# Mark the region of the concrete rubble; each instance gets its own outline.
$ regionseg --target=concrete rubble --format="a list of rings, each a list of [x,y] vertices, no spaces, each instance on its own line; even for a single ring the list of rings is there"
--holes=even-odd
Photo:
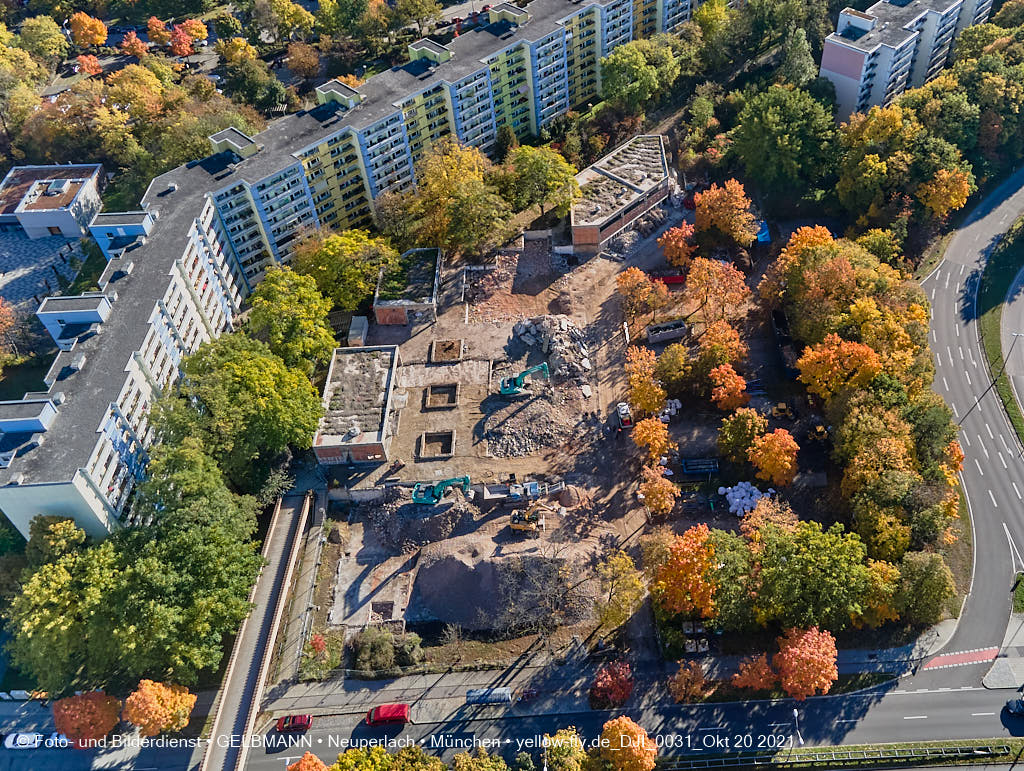
[[[543,353],[547,354],[547,361],[553,377],[567,378],[579,378],[592,369],[589,350],[582,331],[578,329],[567,315],[544,315],[518,322],[513,329],[513,337],[517,338],[525,345],[532,348],[540,345]]]
[[[443,501],[435,505],[422,505],[412,503],[410,491],[399,487],[390,487],[385,490],[382,498],[357,504],[354,509],[354,514],[368,523],[382,543],[393,549],[403,552],[411,552],[424,545],[449,538],[464,521],[474,519],[480,510],[465,498],[460,490],[450,489]]]

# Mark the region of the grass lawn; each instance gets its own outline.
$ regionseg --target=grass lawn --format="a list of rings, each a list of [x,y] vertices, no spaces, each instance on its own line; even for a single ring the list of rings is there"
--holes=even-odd
[[[854,767],[874,768],[898,766],[902,767],[990,763],[999,758],[1011,758],[1019,755],[1024,748],[1024,740],[1013,738],[1007,740],[1001,739],[931,742],[913,742],[859,745],[846,745],[834,747],[801,747],[781,749],[773,759],[774,765],[790,767],[817,767],[821,768]],[[966,754],[961,757],[940,754],[943,749],[953,747],[968,749],[975,748],[983,752],[1005,747],[1005,752],[995,754]],[[835,758],[826,757],[834,752]]]
[[[1024,417],[1014,397],[1009,380],[1005,374],[1000,332],[1003,303],[1013,280],[1024,263],[1024,217],[1013,225],[988,259],[982,278],[978,295],[977,310],[983,349],[991,372],[995,380],[995,389],[1019,438],[1024,442]]]
[[[78,295],[90,291],[98,290],[98,280],[106,265],[106,261],[98,247],[91,245],[92,249],[87,249],[87,255],[86,259],[80,268],[76,277],[63,291],[65,295]]]
[[[1024,613],[1024,573],[1018,573],[1015,581],[1013,601],[1013,613]]]

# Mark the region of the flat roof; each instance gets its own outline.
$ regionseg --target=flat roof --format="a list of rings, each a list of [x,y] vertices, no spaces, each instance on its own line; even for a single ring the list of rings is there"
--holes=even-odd
[[[403,253],[394,267],[390,270],[383,272],[379,279],[373,304],[393,302],[427,303],[436,301],[437,280],[440,257],[440,250],[436,248],[416,248]]]
[[[129,212],[105,212],[96,214],[89,226],[112,227],[120,225],[130,225],[135,226],[142,225],[150,215],[144,211],[133,211]]]
[[[242,149],[256,143],[253,139],[237,128],[230,126],[210,136],[209,139],[214,142],[218,142],[225,141],[235,148]]]
[[[102,168],[101,164],[70,164],[66,165],[48,165],[18,166],[11,168],[0,184],[0,215],[13,214],[32,189],[38,183],[47,183],[60,180],[83,180],[91,178],[99,174]],[[72,195],[65,204],[57,205],[56,196],[43,196],[46,200],[37,204],[33,203],[26,207],[30,209],[45,209],[62,208],[75,199]],[[81,187],[80,182],[75,191],[75,196]]]
[[[832,33],[830,37],[858,50],[870,51],[881,45],[897,48],[915,33],[906,27],[927,11],[933,11],[941,14],[960,4],[961,0],[902,0],[895,2],[888,0],[880,0],[862,12],[847,7],[842,13],[866,20],[874,20],[874,27],[870,30],[854,33],[848,28],[842,33]]]
[[[80,296],[56,296],[45,298],[39,307],[36,313],[69,312],[95,310],[110,299],[104,295],[100,294],[89,294]]]
[[[334,350],[323,399],[324,413],[314,440],[314,446],[339,446],[381,441],[387,424],[391,393],[395,384],[398,359],[398,345],[340,348]]]
[[[664,181],[669,174],[662,135],[642,135],[633,138],[577,175],[582,197],[572,207],[571,218],[573,226],[601,224],[628,206]]]

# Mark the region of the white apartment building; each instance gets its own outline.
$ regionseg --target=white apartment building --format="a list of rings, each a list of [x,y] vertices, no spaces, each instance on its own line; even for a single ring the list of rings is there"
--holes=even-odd
[[[965,28],[985,21],[991,8],[991,0],[881,0],[862,12],[848,7],[841,12],[835,33],[828,36],[823,47],[820,75],[834,83],[837,99],[837,119],[844,120],[854,113],[889,104],[908,88],[920,87],[935,77],[948,63],[956,36]]]
[[[100,189],[103,178],[103,167],[97,163],[68,165],[20,166],[11,168],[0,182],[0,232],[20,232],[32,239],[55,235],[76,238],[87,235],[89,223],[101,207]]]

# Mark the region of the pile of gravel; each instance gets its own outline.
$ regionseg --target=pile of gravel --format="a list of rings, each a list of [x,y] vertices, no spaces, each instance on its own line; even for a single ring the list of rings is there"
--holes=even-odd
[[[513,336],[529,347],[539,347],[546,356],[552,375],[565,378],[586,377],[593,367],[583,333],[567,315],[544,315],[518,322],[513,329]]]
[[[412,503],[410,491],[396,487],[386,488],[381,499],[359,503],[355,508],[355,514],[368,522],[381,542],[393,549],[403,552],[412,552],[424,545],[446,539],[467,519],[472,519],[479,513],[479,509],[465,498],[460,489],[450,489],[442,502],[435,505],[422,505]]]

